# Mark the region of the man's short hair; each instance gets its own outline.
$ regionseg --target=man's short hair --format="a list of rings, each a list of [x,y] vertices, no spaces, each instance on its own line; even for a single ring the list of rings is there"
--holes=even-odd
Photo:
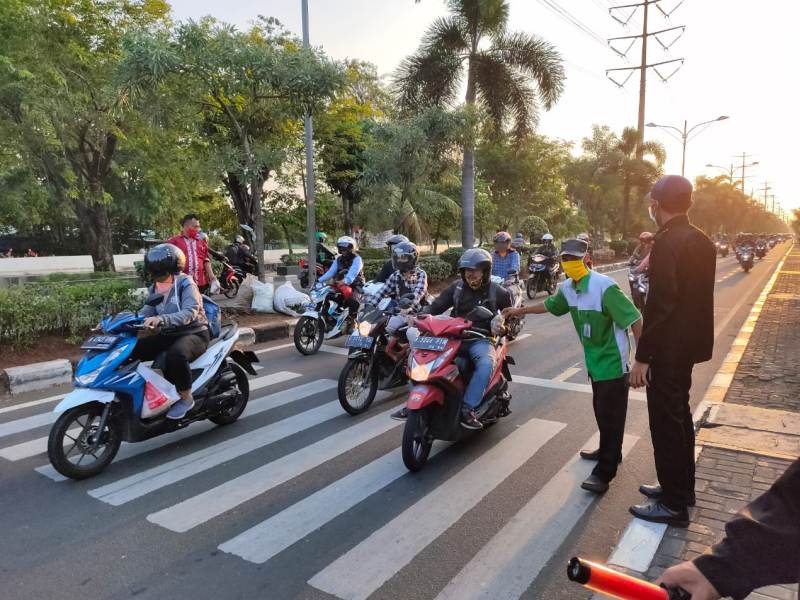
[[[188,221],[195,220],[199,220],[199,218],[196,213],[188,213],[182,218],[181,222],[181,226],[184,226]]]

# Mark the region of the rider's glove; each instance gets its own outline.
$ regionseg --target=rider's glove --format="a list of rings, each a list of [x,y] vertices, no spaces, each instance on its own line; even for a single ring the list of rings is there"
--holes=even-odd
[[[493,335],[502,335],[505,331],[504,319],[502,315],[496,315],[491,322],[491,331]]]

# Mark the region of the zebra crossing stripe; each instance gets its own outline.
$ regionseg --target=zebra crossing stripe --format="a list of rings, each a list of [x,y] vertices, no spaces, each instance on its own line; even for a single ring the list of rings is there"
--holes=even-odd
[[[186,455],[89,491],[89,495],[102,501],[115,506],[121,505],[161,488],[165,487],[234,459],[343,415],[343,412],[337,400],[323,405]]]
[[[596,494],[582,490],[579,484],[590,475],[595,464],[575,456],[519,511],[504,526],[449,583],[435,600],[517,600],[529,588],[543,568],[562,544],[580,518],[597,498]],[[638,436],[625,435],[622,455],[627,454],[638,440]],[[599,434],[594,434],[583,447],[595,447],[599,442]]]
[[[64,396],[64,394],[57,395],[37,400],[16,404],[6,407],[0,409],[0,414],[40,405],[61,400]]]
[[[298,502],[219,546],[221,551],[236,555],[250,562],[263,563],[347,511],[376,492],[408,473],[395,448],[388,453]],[[430,453],[431,458],[448,447],[448,443],[437,443]]]
[[[51,424],[58,418],[58,414],[51,412],[47,412],[0,424],[0,438]],[[251,389],[259,389],[266,386],[275,384],[302,376],[297,373],[283,371],[251,380]]]
[[[328,379],[321,379],[267,395],[250,401],[240,419],[267,411],[316,394],[321,393],[336,387],[336,381]],[[180,430],[137,443],[124,443],[115,459],[115,463],[180,441],[219,427],[209,421],[203,421]],[[63,481],[68,479],[56,471],[51,465],[47,464],[34,469],[39,473],[55,481]],[[46,451],[47,437],[40,440],[33,440],[45,444],[42,452]],[[0,457],[4,451],[16,448],[12,446],[0,451]]]
[[[443,483],[309,580],[310,585],[320,590],[347,600],[365,600],[480,501],[490,492],[534,455],[542,446],[565,427],[564,423],[542,420],[534,418],[517,429],[452,477]]]
[[[314,468],[398,426],[398,423],[389,418],[392,408],[302,449],[271,462],[205,492],[172,506],[147,516],[148,521],[177,532],[185,532]]]

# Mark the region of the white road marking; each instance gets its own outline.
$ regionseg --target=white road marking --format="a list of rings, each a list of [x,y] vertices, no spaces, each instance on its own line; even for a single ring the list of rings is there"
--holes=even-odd
[[[57,401],[62,400],[65,394],[61,394],[41,399],[22,403],[2,408],[0,408],[0,414],[39,405]]]
[[[359,423],[297,451],[226,482],[216,487],[163,510],[148,515],[148,521],[177,532],[185,532],[310,470],[398,426],[388,415],[397,408],[393,408]],[[340,407],[335,403],[340,412]]]
[[[255,399],[250,400],[240,419],[264,412],[316,394],[321,393],[336,387],[336,382],[329,379],[322,379],[301,385]],[[115,463],[180,441],[219,427],[209,421],[202,421],[180,430],[137,443],[124,443],[114,461]],[[47,464],[34,469],[39,473],[55,481],[63,481],[67,479],[56,471],[51,465]],[[46,452],[47,438],[37,440],[43,447],[42,452]],[[1,457],[3,452],[8,449],[3,449],[0,453]]]
[[[219,546],[219,550],[237,555],[248,561],[260,564],[267,561],[279,553],[325,525],[357,504],[401,477],[409,473],[399,458],[397,448],[298,502]],[[431,451],[430,458],[447,448],[450,444],[439,442]]]
[[[12,435],[40,427],[50,424],[55,421],[58,415],[51,412],[42,413],[0,424],[0,438]]]
[[[554,389],[592,394],[593,390],[591,384],[582,384],[531,377],[512,374],[512,383],[517,383],[521,384]],[[629,391],[629,399],[640,401],[646,401],[646,393],[635,391]]]
[[[581,482],[591,474],[594,464],[574,456],[559,471],[529,502],[508,521],[505,525],[444,588],[435,600],[461,600],[474,599],[497,600],[517,600],[529,587],[589,507],[594,503],[598,496],[580,488]],[[626,435],[623,444],[624,456],[640,438]],[[594,434],[583,447],[595,447],[599,442],[599,434]]]
[[[270,352],[287,348],[293,347],[295,343],[291,342],[292,343],[286,343],[253,351],[257,354],[261,354]]]
[[[573,366],[565,370],[557,376],[553,378],[553,381],[557,381],[560,382],[565,381],[582,370],[580,367]]]
[[[531,419],[459,472],[443,483],[309,580],[309,584],[318,589],[346,600],[365,600],[430,544],[536,453],[542,446],[564,428],[566,424],[536,419]]]
[[[647,571],[667,528],[667,524],[652,523],[633,517],[625,530],[612,554],[607,561],[609,565],[622,566],[643,573]]]

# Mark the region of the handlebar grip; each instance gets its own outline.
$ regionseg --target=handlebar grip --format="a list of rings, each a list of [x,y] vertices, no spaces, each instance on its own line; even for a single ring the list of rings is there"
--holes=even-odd
[[[584,560],[574,556],[569,562],[567,568],[567,575],[570,580],[579,583],[592,590],[623,600],[690,600],[690,595],[681,589],[667,589],[622,573],[613,570],[603,565]]]

